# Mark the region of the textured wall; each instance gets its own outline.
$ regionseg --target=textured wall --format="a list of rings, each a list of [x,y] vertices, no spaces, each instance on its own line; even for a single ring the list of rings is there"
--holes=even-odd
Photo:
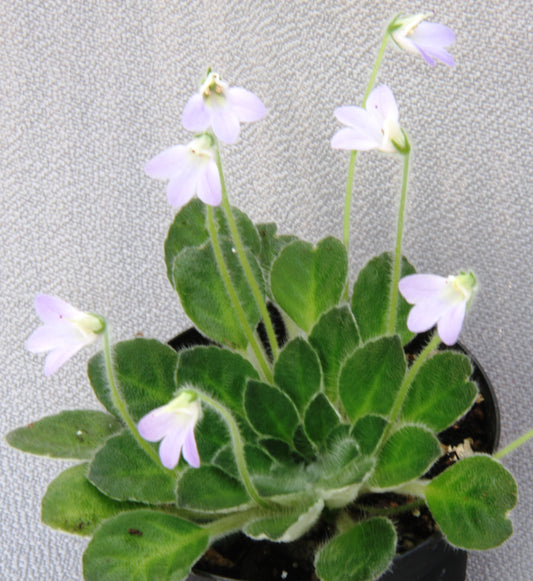
[[[347,153],[331,151],[328,140],[338,126],[332,114],[335,106],[360,102],[384,26],[398,11],[435,10],[434,20],[448,24],[457,32],[456,68],[429,68],[423,60],[390,49],[378,78],[392,86],[399,102],[401,119],[414,144],[405,252],[419,270],[447,274],[461,268],[474,268],[483,286],[461,336],[491,376],[501,404],[503,442],[509,442],[531,423],[533,243],[531,102],[532,12],[528,0],[403,2],[376,0],[273,1],[125,1],[3,0],[0,16],[0,142],[2,165],[0,249],[2,388],[0,402],[0,433],[63,409],[98,406],[84,375],[88,352],[83,353],[47,381],[41,374],[41,359],[25,352],[23,342],[37,324],[31,304],[37,291],[60,295],[74,304],[109,316],[117,341],[139,333],[165,340],[188,323],[166,279],[161,247],[174,212],[166,202],[163,185],[144,176],[143,163],[163,148],[189,138],[178,122],[186,99],[209,64],[229,80],[259,94],[269,109],[268,119],[244,129],[239,143],[225,149],[225,170],[232,199],[255,220],[277,220],[283,233],[292,232],[314,241],[330,233],[340,236]],[[0,471],[1,527],[0,577],[8,581],[47,579],[62,581],[82,579],[80,556],[87,542],[46,528],[39,522],[40,500],[48,484],[66,464],[20,454],[2,443]],[[394,156],[360,155],[356,177],[353,213],[352,276],[371,255],[393,246],[393,224],[400,179],[400,162]],[[469,581],[531,579],[533,496],[532,443],[504,460],[520,482],[521,499],[514,513],[516,536],[499,549],[470,556]]]

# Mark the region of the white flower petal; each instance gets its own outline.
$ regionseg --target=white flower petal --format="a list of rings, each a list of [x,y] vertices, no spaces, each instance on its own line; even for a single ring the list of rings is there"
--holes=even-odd
[[[177,173],[186,162],[187,158],[187,148],[183,145],[177,145],[166,149],[157,155],[148,162],[144,168],[146,173],[152,178],[165,180],[170,178]]]
[[[235,143],[238,139],[240,132],[240,124],[237,115],[227,105],[211,109],[212,126],[213,131],[220,141],[229,144]]]
[[[402,278],[399,283],[399,291],[408,303],[413,304],[434,296],[438,296],[446,286],[447,283],[445,278],[440,276],[429,274],[413,274]]]
[[[198,179],[198,168],[188,166],[168,181],[167,188],[167,198],[170,204],[178,209],[191,200],[195,193]]]
[[[238,118],[240,122],[253,122],[262,119],[266,114],[266,108],[260,99],[253,93],[245,89],[238,87],[233,87],[228,90],[228,98],[232,109]]]
[[[159,453],[163,466],[169,469],[173,469],[178,464],[185,438],[187,433],[183,428],[180,430],[175,429],[166,434],[161,443],[159,449]]]
[[[44,323],[50,323],[54,324],[63,319],[75,319],[84,313],[58,297],[43,294],[39,294],[34,301],[34,306],[37,314]]]
[[[466,311],[466,300],[465,300],[449,308],[438,321],[438,333],[441,339],[446,345],[450,346],[456,343],[462,327]]]
[[[335,149],[366,151],[379,148],[381,144],[381,139],[371,132],[365,133],[361,131],[357,131],[351,127],[347,127],[339,130],[331,139],[331,147]]]
[[[190,466],[195,468],[199,468],[200,464],[200,459],[195,439],[194,432],[194,425],[187,433],[184,441],[183,450],[183,454],[184,458]]]
[[[182,124],[186,130],[198,132],[206,131],[210,125],[211,121],[211,117],[208,109],[205,105],[202,94],[196,92],[188,101],[184,109],[182,116]]]
[[[175,414],[166,410],[166,406],[162,406],[153,410],[141,418],[137,427],[139,434],[145,439],[149,441],[154,442],[161,440],[166,434],[174,428],[175,424]]]
[[[222,197],[220,177],[217,165],[213,160],[210,160],[206,166],[204,171],[197,181],[197,195],[201,201],[212,206],[218,206],[221,202]]]
[[[386,85],[382,84],[371,91],[368,98],[365,106],[366,110],[375,120],[377,122],[383,123],[384,120],[391,120],[397,123],[399,118],[399,114],[397,104],[391,89]]]
[[[67,347],[55,349],[50,352],[45,359],[44,374],[47,377],[56,372],[61,366],[78,352],[81,350],[84,344],[76,344]]]
[[[433,297],[425,300],[416,304],[410,311],[407,322],[407,326],[410,331],[417,333],[425,332],[434,326],[440,318],[450,307],[449,303],[439,297]]]

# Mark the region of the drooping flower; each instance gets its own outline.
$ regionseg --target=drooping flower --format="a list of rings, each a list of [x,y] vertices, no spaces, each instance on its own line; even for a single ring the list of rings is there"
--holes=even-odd
[[[332,138],[331,145],[334,149],[357,150],[365,151],[375,149],[385,152],[405,152],[408,148],[408,141],[399,124],[399,116],[397,104],[391,89],[385,85],[380,85],[371,91],[366,102],[365,108],[354,106],[343,106],[336,109],[335,114],[336,118],[348,127],[340,129]]]
[[[186,145],[178,145],[168,148],[157,155],[146,164],[145,171],[149,176],[157,179],[168,180],[167,191],[167,196],[169,203],[178,208],[187,203],[196,194],[204,203],[214,206],[220,205],[221,199],[221,183],[218,168],[216,163],[212,137],[207,134],[202,134]]]
[[[438,60],[451,67],[455,66],[455,62],[451,55],[447,52],[446,48],[455,42],[455,34],[448,26],[437,23],[425,22],[425,19],[431,15],[425,14],[418,14],[413,16],[397,17],[390,25],[389,30],[393,39],[398,46],[407,52],[414,53],[420,53],[430,66],[434,66]]]
[[[266,113],[265,106],[259,98],[248,90],[238,87],[231,87],[221,79],[217,73],[208,71],[207,77],[201,86],[199,92],[192,96],[186,104],[182,117],[182,122],[185,129],[196,132],[202,132],[211,128],[218,139],[223,142],[230,144],[236,142],[240,135],[240,122],[252,122],[262,119]]]
[[[79,310],[61,299],[49,295],[41,294],[36,297],[34,304],[36,313],[44,324],[33,332],[26,342],[26,348],[31,352],[36,353],[49,352],[45,360],[44,373],[47,377],[54,373],[69,359],[85,346],[93,343],[104,330],[105,324],[102,318]]]
[[[418,274],[408,275],[399,281],[399,290],[408,303],[416,305],[410,311],[407,322],[408,329],[416,333],[427,331],[436,324],[439,336],[446,345],[452,345],[456,343],[463,324],[466,310],[476,289],[476,279],[472,272],[462,272],[458,275],[445,278],[440,276],[429,274]]]
[[[182,450],[184,458],[190,466],[197,468],[201,465],[194,434],[194,429],[199,418],[201,409],[199,401],[195,393],[191,391],[185,390],[167,404],[151,411],[138,422],[138,432],[146,441],[155,442],[162,440],[159,449],[159,454],[163,465],[169,469],[173,469],[178,464]]]

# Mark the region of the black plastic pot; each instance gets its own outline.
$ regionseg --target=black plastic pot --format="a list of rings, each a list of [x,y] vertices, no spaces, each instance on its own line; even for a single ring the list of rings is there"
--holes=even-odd
[[[466,577],[467,552],[452,547],[438,530],[423,542],[407,552],[396,556],[389,570],[378,581],[464,581]],[[495,395],[491,383],[476,359],[462,344],[457,343],[452,349],[469,355],[473,368],[472,380],[477,384],[484,401],[477,405],[477,411],[484,416],[483,452],[493,453],[498,445],[500,434],[500,417]],[[192,346],[214,344],[192,327],[168,342],[177,351]],[[257,581],[254,579],[234,579],[196,570],[188,576],[187,581]],[[428,338],[423,335],[406,347],[407,352],[417,353]],[[440,436],[442,441],[447,443],[447,435],[445,431]],[[281,580],[289,577],[281,576],[271,581]],[[260,541],[264,544],[277,544]]]

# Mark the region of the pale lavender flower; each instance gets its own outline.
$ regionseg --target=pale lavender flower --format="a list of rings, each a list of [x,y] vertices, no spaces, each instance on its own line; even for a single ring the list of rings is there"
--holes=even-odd
[[[331,145],[334,149],[355,150],[369,150],[376,149],[388,153],[397,151],[404,152],[408,146],[407,139],[399,124],[399,116],[397,104],[391,89],[385,85],[380,85],[371,91],[366,102],[365,108],[353,106],[343,106],[336,109],[335,114],[336,118],[348,127],[340,129],[332,138]]]
[[[229,87],[227,83],[223,82],[218,74],[210,71],[200,88],[199,92],[192,96],[186,104],[182,117],[182,122],[185,129],[196,132],[202,132],[211,128],[218,139],[225,143],[235,143],[240,135],[240,122],[252,122],[262,119],[266,113],[265,106],[259,98],[248,90],[238,87]]]
[[[452,345],[456,343],[464,320],[466,309],[471,300],[476,287],[476,279],[472,272],[466,273],[462,272],[458,275],[445,278],[440,276],[429,274],[418,274],[408,275],[399,281],[399,290],[407,302],[415,305],[411,310],[408,317],[407,324],[409,330],[416,333],[427,331],[436,324],[439,336],[446,345]]]
[[[199,418],[201,409],[200,403],[195,393],[190,391],[183,391],[166,405],[156,408],[143,417],[138,424],[138,432],[146,441],[154,442],[162,440],[159,449],[159,455],[164,466],[169,469],[175,468],[179,461],[182,450],[184,458],[188,464],[197,469],[201,465],[194,434],[194,429]]]
[[[157,179],[168,180],[167,191],[167,196],[169,203],[178,208],[190,201],[195,194],[205,203],[214,206],[219,205],[221,201],[221,183],[211,136],[207,134],[202,134],[186,145],[177,145],[169,148],[160,153],[148,162],[145,167],[145,171],[149,176]]]
[[[455,63],[451,55],[447,52],[446,48],[455,42],[455,34],[450,28],[443,24],[426,22],[424,20],[431,15],[418,14],[413,16],[399,17],[395,19],[389,28],[392,37],[398,46],[407,52],[414,53],[420,53],[430,66],[434,66],[437,59],[449,66],[453,67]]]
[[[79,310],[61,299],[40,293],[36,298],[34,304],[36,313],[44,324],[33,332],[26,342],[26,348],[31,352],[36,353],[49,352],[45,360],[44,373],[47,377],[54,373],[69,359],[85,346],[93,343],[104,330],[105,324],[102,318]]]

